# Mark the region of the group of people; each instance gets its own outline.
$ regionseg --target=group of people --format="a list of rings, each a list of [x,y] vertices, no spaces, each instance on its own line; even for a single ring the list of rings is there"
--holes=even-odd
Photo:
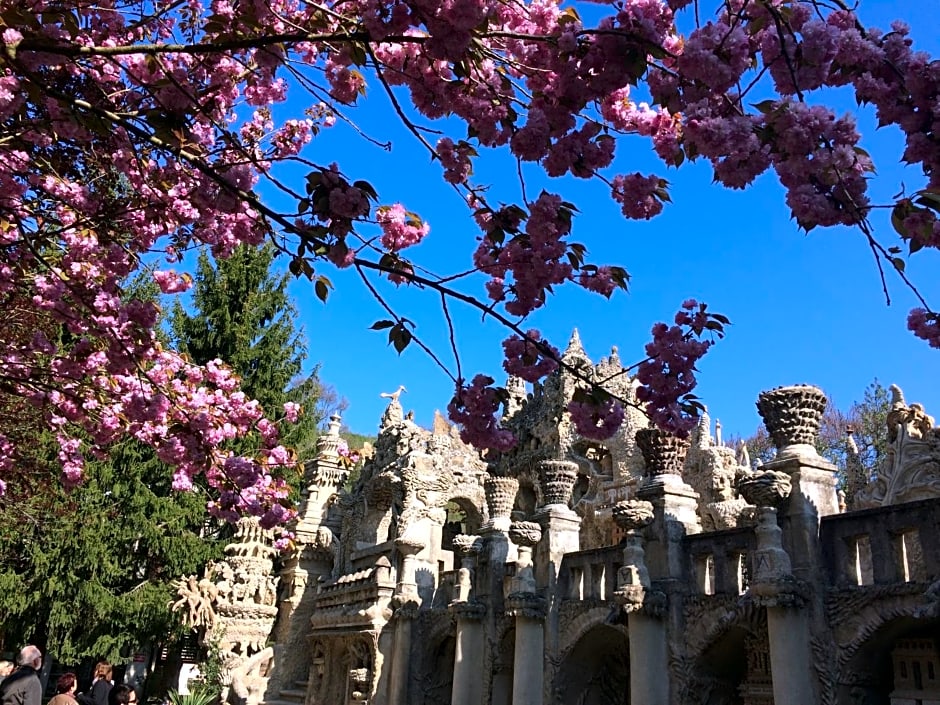
[[[112,679],[112,666],[106,662],[98,662],[95,667],[92,684],[87,693],[76,693],[78,683],[76,675],[70,672],[62,674],[56,682],[56,694],[47,705],[135,705],[138,701],[136,691],[130,686],[122,684],[114,686]],[[42,705],[42,687],[39,675],[43,657],[39,648],[30,644],[21,650],[16,660],[16,665],[11,674],[0,674],[5,676],[0,684],[0,705]]]

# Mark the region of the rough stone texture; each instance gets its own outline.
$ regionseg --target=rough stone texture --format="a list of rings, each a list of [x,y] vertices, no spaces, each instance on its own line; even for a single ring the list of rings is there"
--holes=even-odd
[[[578,438],[563,408],[584,379],[605,382],[616,393],[631,399],[633,384],[614,354],[594,366],[574,335],[564,357],[579,373],[557,372],[529,393],[519,380],[512,381],[504,421],[522,440],[517,450],[483,461],[440,416],[430,431],[417,427],[392,396],[373,452],[351,492],[341,489],[347,473],[328,438],[311,465],[297,526],[298,550],[284,564],[275,647],[267,653],[264,638],[250,637],[262,664],[246,659],[245,678],[267,677],[266,702],[285,705],[304,687],[304,705],[561,705],[641,702],[645,705],[844,705],[891,701],[893,664],[911,664],[924,634],[936,634],[940,616],[940,494],[932,494],[937,431],[924,412],[898,398],[893,412],[892,461],[856,493],[876,508],[839,514],[834,467],[811,451],[819,403],[814,387],[785,388],[762,394],[760,404],[780,448],[778,457],[754,472],[745,454],[723,445],[718,424],[702,420],[683,458],[683,445],[651,432],[645,461],[635,434],[646,425],[636,414],[608,444]],[[179,607],[207,617],[201,598],[209,587],[194,578],[182,586],[198,596]]]
[[[821,417],[827,402],[825,394],[818,388],[808,385],[793,385],[780,387],[760,393],[757,403],[758,411],[779,453],[783,453],[792,446],[806,446],[811,448],[818,437]]]

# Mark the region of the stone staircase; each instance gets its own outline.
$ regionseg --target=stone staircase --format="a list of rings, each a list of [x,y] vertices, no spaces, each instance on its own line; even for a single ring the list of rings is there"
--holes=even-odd
[[[303,705],[306,696],[308,680],[299,680],[294,682],[292,687],[281,689],[275,699],[268,699],[264,701],[263,705]]]

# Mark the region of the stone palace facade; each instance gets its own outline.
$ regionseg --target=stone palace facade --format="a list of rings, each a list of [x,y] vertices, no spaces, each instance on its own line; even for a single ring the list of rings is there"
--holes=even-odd
[[[908,404],[897,387],[889,420],[890,452],[873,478],[850,466],[843,491],[837,489],[836,468],[813,449],[826,397],[813,386],[784,387],[761,393],[757,406],[778,451],[772,462],[751,465],[745,450],[728,448],[706,417],[686,443],[653,429],[634,411],[614,438],[601,444],[577,436],[563,408],[583,379],[595,379],[623,398],[635,400],[633,382],[614,353],[597,364],[590,362],[575,334],[563,358],[579,375],[559,371],[529,393],[522,382],[510,380],[504,423],[520,438],[516,449],[486,464],[439,415],[431,431],[416,426],[392,394],[374,449],[352,491],[343,491],[349,472],[338,453],[338,416],[311,461],[296,530],[297,550],[280,572],[277,605],[258,615],[258,628],[271,636],[228,639],[233,668],[230,701],[306,705],[835,705],[940,705],[940,431],[918,404]],[[238,561],[268,559],[263,549],[233,549]],[[242,601],[271,604],[270,591],[261,586]],[[244,613],[228,605],[216,621]]]

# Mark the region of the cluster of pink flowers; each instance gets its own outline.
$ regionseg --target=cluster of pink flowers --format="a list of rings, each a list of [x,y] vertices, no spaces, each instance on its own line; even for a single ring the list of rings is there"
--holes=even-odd
[[[338,442],[337,453],[339,455],[341,462],[348,466],[352,466],[359,462],[360,458],[360,453],[355,450],[351,450],[346,440],[342,439]]]
[[[641,385],[637,390],[637,398],[646,404],[646,411],[650,419],[660,428],[685,437],[697,421],[693,405],[688,405],[688,396],[696,384],[694,373],[698,361],[708,350],[714,341],[698,339],[703,335],[713,333],[720,336],[727,321],[723,316],[709,313],[706,306],[691,299],[684,302],[675,317],[674,325],[670,326],[665,323],[658,323],[652,327],[653,340],[644,347],[649,358],[639,364],[637,371],[637,378]]]
[[[448,136],[439,140],[436,146],[436,153],[445,169],[444,179],[451,184],[463,184],[472,174],[472,165],[471,158],[476,156],[476,151],[468,142],[461,140],[455,144]]]
[[[395,252],[418,243],[428,234],[430,227],[415,214],[407,211],[401,204],[397,203],[390,206],[383,206],[378,209],[376,219],[382,231],[381,242],[387,250]]]
[[[624,215],[629,218],[636,219],[649,219],[661,212],[663,208],[663,202],[668,200],[667,181],[653,175],[645,177],[638,173],[625,176],[617,175],[612,181],[612,195],[615,201],[621,204]]]
[[[312,272],[311,259],[346,267],[372,247],[402,282],[415,270],[397,252],[424,239],[430,227],[400,203],[381,205],[371,185],[309,159],[318,130],[353,108],[372,81],[398,101],[408,92],[415,114],[460,130],[425,147],[443,164],[443,178],[466,194],[483,233],[472,262],[487,277],[486,294],[512,316],[525,316],[543,305],[553,288],[570,281],[607,297],[626,280],[620,269],[585,263],[585,248],[568,242],[575,208],[559,195],[544,193],[521,205],[488,206],[471,178],[477,149],[500,148],[554,176],[595,177],[614,163],[618,131],[646,138],[667,166],[706,158],[719,184],[740,189],[771,168],[785,187],[790,211],[802,227],[860,223],[870,211],[867,183],[873,168],[851,119],[806,101],[811,90],[850,85],[859,102],[874,105],[880,125],[897,125],[905,137],[904,161],[922,166],[927,184],[894,221],[912,249],[940,246],[933,195],[940,186],[940,64],[913,48],[907,26],[864,30],[854,13],[815,2],[730,2],[683,38],[674,19],[690,0],[626,0],[609,6],[594,26],[586,28],[577,13],[548,0],[512,3],[477,0],[352,0],[324,5],[293,0],[188,2],[153,0],[140,15],[118,2],[79,3],[67,13],[48,12],[47,3],[0,0],[4,62],[0,78],[0,120],[18,127],[0,146],[0,294],[26,303],[69,333],[69,345],[55,344],[51,332],[2,341],[0,376],[40,408],[59,441],[61,466],[69,483],[80,478],[83,457],[128,433],[150,444],[176,469],[175,485],[186,489],[201,472],[219,492],[212,509],[228,518],[247,511],[277,522],[284,518],[285,489],[270,477],[272,464],[293,462],[262,412],[218,366],[198,368],[162,348],[155,333],[156,307],[123,299],[121,285],[153,251],[174,254],[204,244],[218,257],[275,235]],[[722,322],[696,305],[683,309],[673,326],[658,324],[640,370],[650,414],[657,423],[680,432],[688,427],[694,365],[711,343],[697,339]],[[451,405],[467,436],[491,448],[506,448],[510,437],[495,421],[498,393],[486,377],[460,387]],[[630,168],[606,181],[627,218],[649,219],[669,201],[665,180]],[[534,376],[548,369],[548,358],[520,338],[507,343],[507,367]],[[570,413],[579,423],[607,430],[616,416],[615,407],[583,402]],[[255,457],[235,459],[221,450],[228,441],[257,429],[265,442]],[[312,105],[303,119],[280,117],[289,92],[306,88]],[[935,344],[936,315],[920,308],[910,313],[911,330]],[[167,294],[186,290],[188,276],[157,267],[152,277]],[[262,178],[293,201],[283,213],[266,202],[256,188]],[[305,187],[277,175],[282,164],[305,166]],[[630,87],[644,81],[651,105],[631,101]],[[356,32],[356,41],[311,41],[309,28],[326,37]],[[0,469],[15,461],[16,447],[0,442]],[[176,51],[160,45],[195,43],[201,51]],[[752,92],[771,96],[754,105]]]
[[[477,218],[486,232],[474,254],[474,262],[478,269],[491,277],[486,289],[493,301],[503,301],[509,289],[514,296],[504,304],[507,311],[514,315],[525,316],[545,303],[547,292],[554,286],[571,279],[573,270],[571,263],[566,259],[569,249],[564,237],[570,232],[572,214],[571,207],[562,200],[560,196],[543,192],[530,207],[524,228],[519,230],[525,213],[517,208],[504,208],[494,214],[485,209],[477,213]]]
[[[501,427],[497,415],[502,401],[498,390],[492,386],[494,382],[493,378],[478,373],[469,385],[460,384],[448,406],[448,416],[452,421],[460,426],[460,436],[463,441],[482,449],[492,449],[498,451],[505,451],[513,447],[516,441],[514,435],[508,430]]]
[[[918,337],[928,342],[931,347],[940,348],[940,315],[932,312],[929,312],[922,308],[915,308],[909,313],[908,320],[908,328]]]
[[[502,342],[505,358],[503,365],[506,372],[530,382],[535,382],[552,373],[558,366],[559,353],[557,349],[544,341],[538,329],[530,329],[525,334],[524,338],[514,334]]]
[[[624,409],[622,403],[607,394],[601,398],[571,399],[566,408],[578,433],[585,438],[597,440],[605,440],[611,437],[620,427],[624,418]]]

